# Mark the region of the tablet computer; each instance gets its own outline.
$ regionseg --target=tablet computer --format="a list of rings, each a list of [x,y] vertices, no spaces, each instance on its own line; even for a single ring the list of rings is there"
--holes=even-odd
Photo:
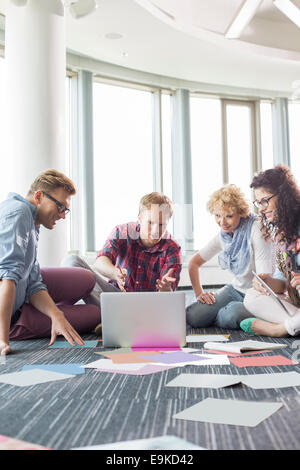
[[[270,294],[284,310],[289,316],[292,316],[290,312],[289,312],[287,308],[276,293],[257,275],[253,270],[252,273],[263,286],[264,287],[265,287]]]

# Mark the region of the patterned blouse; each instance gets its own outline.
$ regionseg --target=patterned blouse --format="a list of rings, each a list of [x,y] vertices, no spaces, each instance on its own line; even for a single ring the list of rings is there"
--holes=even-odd
[[[277,249],[277,265],[279,269],[283,275],[287,283],[287,290],[290,298],[292,302],[295,306],[300,307],[300,295],[297,289],[292,287],[290,283],[292,276],[292,255],[294,255],[296,251],[296,241],[294,240],[290,243],[288,243],[286,238],[282,232],[275,237],[275,241]]]

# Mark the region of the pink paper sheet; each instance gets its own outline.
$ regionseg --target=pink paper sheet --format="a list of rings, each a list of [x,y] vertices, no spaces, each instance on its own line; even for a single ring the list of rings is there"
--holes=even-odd
[[[146,352],[153,351],[159,351],[163,352],[168,351],[179,351],[182,349],[178,347],[170,348],[163,348],[159,347],[145,348],[139,347],[141,348],[136,347],[132,347],[132,350],[137,352],[141,352],[146,351]]]
[[[279,355],[274,355],[270,356],[246,357],[233,358],[229,358],[230,362],[238,367],[246,367],[253,366],[251,367],[262,366],[271,366],[292,365],[296,365],[297,363],[283,356]]]
[[[3,450],[50,450],[52,449],[48,448],[38,445],[19,440],[9,437],[2,435],[0,435],[0,451]]]

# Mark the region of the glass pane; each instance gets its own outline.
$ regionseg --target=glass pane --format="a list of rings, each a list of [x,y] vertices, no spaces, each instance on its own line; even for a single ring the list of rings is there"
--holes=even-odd
[[[97,83],[94,83],[94,164],[96,239],[96,249],[101,248],[107,237],[115,225],[137,220],[139,200],[145,194],[153,191],[152,138],[152,106],[151,93],[137,90]]]
[[[250,106],[228,105],[226,106],[227,128],[227,140],[228,162],[228,182],[237,185],[244,193],[246,197],[250,200],[251,196],[251,192],[249,186],[251,182],[252,174],[252,146],[251,123],[251,110]]]
[[[192,163],[193,206],[194,222],[194,243],[195,249],[199,249],[205,244],[217,233],[217,227],[213,217],[206,209],[207,202],[211,194],[221,186],[223,182],[222,163],[222,138],[221,115],[221,102],[217,99],[208,99],[191,97],[190,103],[191,121],[191,141]]]
[[[70,155],[71,155],[70,148],[71,135],[70,118],[70,78],[66,76],[65,83],[65,112],[66,122],[65,127],[66,157],[65,155],[66,161],[66,175],[72,178],[71,172],[71,168]],[[71,231],[71,223],[72,211],[70,215],[67,219],[67,249],[70,251],[72,242]]]
[[[172,201],[172,163],[171,140],[171,102],[172,96],[163,93],[162,98],[162,142],[163,164],[163,193],[169,197]],[[168,231],[173,234],[173,218],[168,225]]]
[[[262,162],[262,171],[273,167],[274,163],[273,162],[273,145],[272,122],[272,107],[271,103],[261,103],[260,106],[261,133],[261,140]]]
[[[290,147],[291,169],[296,180],[298,185],[300,185],[300,135],[299,131],[300,125],[300,103],[289,103],[289,129]]]
[[[4,93],[5,85],[5,61],[1,56],[0,61],[0,126],[1,132],[0,130],[2,154],[4,155],[5,149],[4,151],[5,141],[4,137],[5,121],[5,114],[6,116],[5,107],[6,106],[5,99],[5,91]],[[1,173],[2,175],[0,189],[0,201],[5,199],[10,190],[9,185],[9,180],[5,175],[7,174],[6,169],[6,158],[1,158]]]
[[[171,95],[162,94],[162,139],[163,161],[163,191],[165,195],[172,199],[172,164],[171,141]]]

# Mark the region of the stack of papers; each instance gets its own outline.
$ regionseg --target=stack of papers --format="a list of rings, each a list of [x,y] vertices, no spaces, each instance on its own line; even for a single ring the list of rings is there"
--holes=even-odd
[[[269,353],[273,351],[269,350],[265,350],[253,351],[248,351],[240,353],[228,352],[219,350],[210,350],[208,349],[203,351],[210,354],[221,354],[225,355],[229,357],[238,357],[262,354],[265,353]]]
[[[144,375],[151,373],[159,372],[176,367],[183,367],[187,365],[230,365],[229,358],[225,355],[193,354],[182,350],[178,351],[168,351],[164,352],[158,351],[143,351],[139,352],[133,351],[129,352],[121,347],[119,350],[111,351],[103,351],[101,354],[106,356],[106,359],[99,359],[81,367],[90,368],[105,372],[124,373],[139,375]]]
[[[254,351],[267,350],[265,349],[272,350],[284,348],[288,346],[285,344],[281,344],[266,342],[250,340],[245,341],[237,342],[232,342],[225,344],[223,343],[221,344],[217,342],[208,342],[204,344],[204,349],[216,350],[237,353],[241,353],[244,351]]]
[[[229,341],[229,339],[230,335],[193,335],[195,334],[186,336],[186,342],[189,343],[212,342],[225,342]]]

